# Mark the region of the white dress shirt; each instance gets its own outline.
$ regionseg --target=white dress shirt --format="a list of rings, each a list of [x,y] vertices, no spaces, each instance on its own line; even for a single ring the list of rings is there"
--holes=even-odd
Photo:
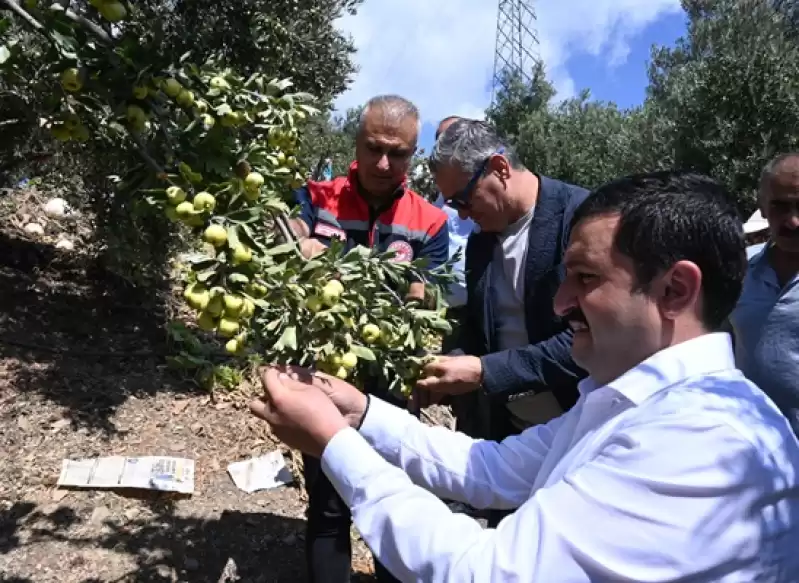
[[[786,583],[799,581],[799,442],[773,403],[735,368],[729,335],[709,334],[659,352],[607,386],[596,387],[589,378],[580,384],[581,397],[575,407],[565,415],[500,442],[479,441],[443,428],[425,426],[406,412],[373,397],[360,433],[353,429],[342,430],[329,442],[322,456],[323,469],[352,511],[356,527],[381,562],[402,581],[527,583],[640,582]],[[494,529],[484,529],[467,515],[452,513],[439,497],[458,500],[479,508],[517,508]]]

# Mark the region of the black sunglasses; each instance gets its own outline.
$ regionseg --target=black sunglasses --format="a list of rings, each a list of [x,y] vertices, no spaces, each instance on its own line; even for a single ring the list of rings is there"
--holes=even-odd
[[[457,210],[463,210],[467,209],[469,205],[469,201],[477,183],[486,171],[489,161],[493,155],[500,155],[504,153],[504,148],[500,148],[493,154],[486,158],[472,177],[465,187],[454,195],[448,200],[446,200],[446,204]]]

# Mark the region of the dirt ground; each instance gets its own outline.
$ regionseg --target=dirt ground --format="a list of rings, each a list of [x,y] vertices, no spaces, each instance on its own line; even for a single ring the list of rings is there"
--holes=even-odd
[[[238,491],[225,470],[229,463],[280,448],[264,426],[248,414],[245,394],[216,400],[178,380],[166,366],[165,309],[156,294],[144,297],[94,276],[90,267],[75,267],[52,250],[22,245],[0,232],[0,570],[0,582],[69,583],[191,581],[303,582],[305,492],[297,485],[251,494]],[[189,497],[114,491],[61,490],[55,488],[62,459],[112,455],[169,455],[191,457],[196,461],[195,494]],[[371,558],[363,543],[355,541],[354,570],[362,581],[371,581]]]

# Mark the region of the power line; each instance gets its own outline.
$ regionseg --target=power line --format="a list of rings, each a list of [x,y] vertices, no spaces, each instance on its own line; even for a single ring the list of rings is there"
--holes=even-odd
[[[516,73],[526,84],[532,81],[531,74],[539,58],[538,53],[538,39],[536,29],[536,17],[533,5],[533,0],[499,0],[495,52],[494,70],[492,85],[492,104],[498,91],[502,89],[508,73]]]

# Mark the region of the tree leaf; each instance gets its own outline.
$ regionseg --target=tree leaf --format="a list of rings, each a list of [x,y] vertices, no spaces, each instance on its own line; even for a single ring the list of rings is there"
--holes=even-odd
[[[285,348],[293,350],[297,350],[297,341],[296,326],[287,326],[284,330],[280,337],[273,347],[273,349],[279,351]]]
[[[372,362],[376,362],[377,358],[374,352],[369,348],[361,345],[355,344],[350,345],[350,350],[360,359]]]

